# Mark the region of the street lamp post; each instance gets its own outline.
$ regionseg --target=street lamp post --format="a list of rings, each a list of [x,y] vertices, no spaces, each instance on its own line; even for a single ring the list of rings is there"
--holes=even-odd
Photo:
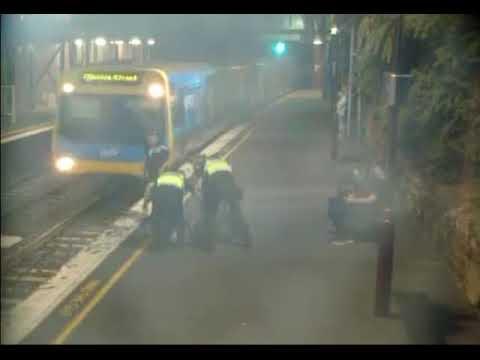
[[[355,28],[352,24],[350,32],[350,39],[349,58],[348,81],[347,107],[346,135],[351,138],[351,131],[352,123],[351,119],[352,115],[352,98],[353,76],[354,49],[355,43]],[[357,133],[359,134],[360,129],[357,129]],[[360,138],[360,136],[357,137]]]
[[[332,36],[330,42],[329,41],[328,67],[329,95],[330,99],[330,107],[332,119],[332,140],[331,159],[336,160],[338,156],[338,125],[339,127],[336,111],[337,89],[337,35],[336,37],[337,32],[332,31]]]
[[[396,183],[396,172],[397,168],[396,160],[398,129],[398,119],[399,103],[398,99],[399,87],[399,82],[396,77],[400,74],[400,43],[401,45],[403,19],[401,14],[395,16],[398,20],[395,28],[394,49],[392,67],[392,76],[394,81],[394,85],[393,99],[391,107],[390,136],[390,144],[388,154],[387,173],[389,176],[389,197],[388,201],[389,207],[386,212],[386,216],[380,228],[378,247],[377,278],[376,286],[375,307],[375,315],[380,316],[388,316],[390,313],[391,289],[393,270],[395,234],[394,221],[392,211],[394,203],[394,191]]]
[[[396,171],[397,163],[398,122],[399,104],[398,98],[400,81],[395,78],[394,81],[394,101],[391,107],[390,118],[390,145],[388,151],[388,158],[387,169],[391,179],[393,179]],[[400,74],[400,47],[402,39],[403,25],[403,17],[401,14],[397,16],[397,22],[395,30],[394,43],[394,49],[392,67],[392,72],[394,76]]]

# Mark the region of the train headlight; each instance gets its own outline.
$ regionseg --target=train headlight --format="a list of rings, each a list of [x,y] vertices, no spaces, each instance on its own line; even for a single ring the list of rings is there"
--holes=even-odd
[[[68,83],[64,83],[62,88],[63,92],[67,93],[71,93],[73,92],[75,88],[73,84],[66,82]]]
[[[164,96],[165,92],[164,88],[161,84],[157,83],[152,83],[148,88],[148,93],[151,98],[157,99],[163,96]]]
[[[63,172],[68,172],[72,170],[75,164],[75,161],[70,157],[68,157],[64,156],[66,157],[61,157],[57,159],[55,165],[58,171]]]

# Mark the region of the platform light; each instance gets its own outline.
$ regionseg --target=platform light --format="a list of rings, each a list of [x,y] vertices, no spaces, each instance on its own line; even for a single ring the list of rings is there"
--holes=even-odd
[[[81,47],[83,44],[84,43],[82,39],[79,38],[74,41],[74,42],[77,47]]]
[[[317,37],[316,35],[313,41],[313,45],[317,45],[316,46],[324,44],[323,43],[323,42],[320,36],[317,35]]]
[[[149,96],[155,99],[157,99],[163,96],[165,93],[164,87],[161,84],[157,83],[152,83],[148,88],[148,92]]]
[[[332,35],[336,35],[338,32],[339,31],[337,26],[334,25],[331,29],[331,33]]]
[[[72,83],[66,82],[68,83],[64,83],[62,87],[63,92],[69,94],[67,93],[72,93],[75,89],[74,85]]]
[[[55,164],[56,167],[59,172],[68,172],[72,170],[75,164],[75,162],[71,157],[66,156],[58,158]]]
[[[135,37],[136,38],[132,38],[129,42],[129,44],[133,45],[134,46],[138,46],[142,44],[142,42],[139,38]]]
[[[155,40],[152,38],[151,38],[147,40],[147,44],[151,46],[154,45],[155,45]]]
[[[106,45],[107,43],[106,39],[101,37],[99,37],[95,39],[95,44],[100,47],[102,47]]]
[[[124,43],[124,41],[122,40],[116,40],[115,43],[117,45],[123,45]]]

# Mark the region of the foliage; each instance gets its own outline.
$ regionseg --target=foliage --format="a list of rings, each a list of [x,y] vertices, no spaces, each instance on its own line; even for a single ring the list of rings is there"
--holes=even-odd
[[[463,159],[472,162],[479,161],[478,154],[480,149],[477,141],[469,141],[474,124],[478,119],[478,114],[474,108],[474,85],[475,73],[473,63],[480,54],[480,39],[474,28],[469,30],[467,18],[461,15],[413,15],[406,18],[406,29],[416,37],[433,45],[434,62],[430,64],[424,64],[413,71],[414,81],[409,93],[407,104],[408,114],[403,120],[410,123],[410,129],[414,128],[417,135],[416,141],[421,143],[425,160],[430,164],[436,176],[443,176],[438,170],[444,169],[446,175],[453,170],[458,175],[461,170]],[[409,133],[404,132],[404,136],[410,136]]]
[[[474,163],[480,161],[480,142],[475,141],[480,133],[480,114],[475,108],[474,82],[479,73],[478,64],[480,53],[480,40],[478,29],[467,15],[442,15],[404,15],[404,39],[407,51],[413,41],[419,41],[423,50],[429,54],[428,58],[422,58],[417,53],[416,66],[409,71],[413,74],[413,79],[404,108],[400,111],[401,131],[400,142],[404,155],[412,156],[435,176],[448,182],[457,181],[464,159]],[[369,94],[372,99],[380,99],[382,94],[382,75],[391,60],[394,18],[380,15],[370,15],[363,17],[359,27],[360,86],[363,94]],[[376,101],[376,106],[382,106],[381,101]],[[476,132],[477,136],[473,136],[471,132]]]
[[[395,21],[390,17],[383,15],[370,15],[363,18],[360,23],[358,40],[363,53],[369,54],[374,57],[378,57],[385,62],[390,63],[393,50],[393,33]]]
[[[358,44],[359,82],[359,86],[368,103],[372,103],[376,106],[380,105],[382,92],[383,78],[384,72],[388,70],[392,57],[393,47],[394,26],[395,22],[393,18],[383,15],[368,15],[361,18],[359,23],[357,40]]]

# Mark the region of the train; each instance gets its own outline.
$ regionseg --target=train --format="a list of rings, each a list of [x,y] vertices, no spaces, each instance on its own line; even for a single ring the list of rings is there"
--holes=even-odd
[[[144,176],[144,163],[146,152],[146,134],[150,131],[157,131],[161,136],[161,141],[170,149],[167,167],[179,162],[192,150],[229,127],[235,121],[254,110],[293,90],[300,74],[298,66],[288,57],[281,59],[267,59],[250,64],[234,66],[216,66],[205,63],[186,63],[182,62],[138,65],[95,65],[69,70],[62,75],[57,94],[57,114],[55,119],[52,140],[52,159],[55,170],[60,174],[108,174]]]

